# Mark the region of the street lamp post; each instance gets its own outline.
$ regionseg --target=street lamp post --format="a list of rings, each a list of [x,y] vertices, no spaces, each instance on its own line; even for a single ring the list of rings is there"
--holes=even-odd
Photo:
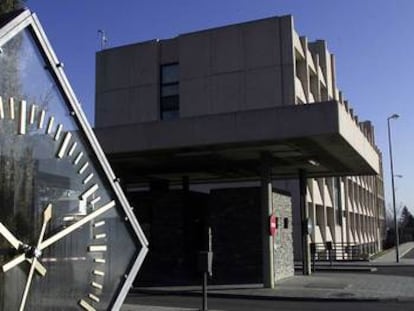
[[[399,118],[399,114],[394,114],[387,118],[388,132],[389,151],[390,163],[391,176],[392,194],[392,200],[394,217],[395,235],[395,243],[396,257],[396,261],[398,264],[400,260],[399,255],[399,238],[398,225],[396,208],[395,199],[395,190],[394,177],[393,163],[392,148],[391,129],[390,124],[390,120]]]

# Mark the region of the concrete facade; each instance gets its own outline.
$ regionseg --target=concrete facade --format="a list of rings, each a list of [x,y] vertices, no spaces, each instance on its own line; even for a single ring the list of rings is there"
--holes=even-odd
[[[102,51],[97,57],[96,112],[96,123],[98,127],[103,127],[132,124],[159,120],[159,77],[161,64],[180,63],[180,117],[182,118],[273,107],[287,105],[295,101],[294,76],[293,66],[294,60],[293,46],[282,43],[292,41],[293,27],[291,17],[276,19],[269,19],[257,22],[231,26],[205,31],[182,35],[175,39],[140,43],[129,46]],[[145,105],[134,104],[138,102],[145,102]],[[117,109],[112,108],[117,101]]]
[[[318,245],[317,259],[326,259],[326,242],[333,242],[336,259],[358,259],[380,250],[384,224],[384,205],[381,154],[375,144],[373,127],[369,121],[360,122],[336,84],[335,60],[324,41],[309,42],[295,31],[292,16],[283,16],[185,34],[166,40],[154,40],[101,51],[97,55],[96,78],[96,130],[99,138],[126,187],[145,188],[150,180],[166,180],[171,186],[180,187],[183,176],[190,180],[191,187],[197,184],[239,182],[257,183],[260,179],[261,154],[269,153],[270,172],[274,187],[288,190],[292,195],[295,256],[301,258],[300,243],[303,225],[299,212],[298,170],[307,171],[306,204],[308,217],[314,226],[308,240]],[[163,95],[174,86],[174,108],[177,113],[173,119],[163,121]],[[163,84],[165,66],[176,66],[178,78],[171,85]]]

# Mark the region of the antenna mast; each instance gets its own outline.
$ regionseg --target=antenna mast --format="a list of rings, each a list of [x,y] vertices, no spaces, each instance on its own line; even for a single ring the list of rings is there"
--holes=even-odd
[[[99,29],[98,32],[99,37],[100,35],[100,44],[101,50],[104,50],[106,48],[108,40],[106,34],[107,33],[103,30]]]

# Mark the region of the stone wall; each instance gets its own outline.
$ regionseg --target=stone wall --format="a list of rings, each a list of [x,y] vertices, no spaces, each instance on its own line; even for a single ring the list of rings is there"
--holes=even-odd
[[[213,265],[213,283],[217,284],[232,283],[262,283],[262,249],[260,200],[261,190],[257,188],[250,188],[218,189],[210,192],[209,207],[209,223],[212,227],[214,256]],[[292,223],[292,207],[290,194],[273,189],[273,213],[278,219],[278,229],[274,241],[274,271],[275,281],[294,275]]]
[[[274,276],[275,282],[281,279],[294,275],[293,243],[292,227],[292,208],[291,197],[287,194],[273,192],[273,214],[277,217],[278,225],[277,233],[274,238]]]

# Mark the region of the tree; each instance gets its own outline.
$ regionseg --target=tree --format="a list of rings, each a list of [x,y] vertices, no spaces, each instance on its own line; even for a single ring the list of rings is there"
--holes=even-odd
[[[413,227],[414,225],[414,217],[406,206],[404,206],[402,210],[401,215],[399,221],[399,225],[402,227]]]
[[[401,243],[414,240],[414,217],[406,206],[402,209],[401,215],[399,221],[400,241]]]

